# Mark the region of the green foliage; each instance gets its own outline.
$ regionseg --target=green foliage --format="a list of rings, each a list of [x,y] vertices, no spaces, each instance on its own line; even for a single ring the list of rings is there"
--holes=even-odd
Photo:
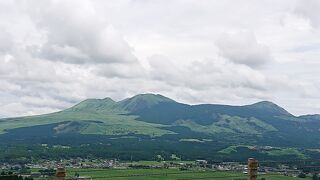
[[[312,180],[319,180],[318,175],[319,174],[314,173],[312,177]]]
[[[117,169],[71,169],[67,170],[67,173],[72,174],[75,172],[79,173],[80,176],[88,176],[94,179],[112,179],[116,180],[120,179],[141,180],[147,180],[151,179],[160,180],[186,179],[222,179],[226,180],[245,179],[247,178],[247,175],[237,172],[223,172],[207,170],[183,170],[168,168],[170,169],[145,169],[139,168],[137,169],[125,169],[121,170]],[[294,180],[297,178],[280,175],[266,175],[258,177],[264,178],[270,180]]]
[[[0,120],[0,146],[3,150],[0,159],[12,159],[20,161],[24,161],[34,158],[48,157],[55,158],[64,154],[66,157],[83,156],[105,157],[107,152],[109,157],[121,157],[125,159],[133,155],[139,158],[151,160],[159,154],[166,159],[170,159],[171,154],[177,154],[183,158],[190,159],[214,159],[237,158],[242,160],[253,155],[270,158],[295,158],[302,159],[309,158],[300,148],[314,149],[320,146],[320,122],[317,115],[296,117],[292,115],[277,105],[267,101],[245,106],[232,106],[208,104],[196,105],[190,105],[179,103],[160,95],[142,94],[122,101],[116,102],[109,98],[101,99],[88,99],[66,110],[54,113],[42,115],[5,119]],[[282,148],[265,151],[254,151],[248,148],[254,145],[268,145]],[[317,158],[319,152],[309,150],[309,154]],[[48,144],[48,147],[42,147],[38,150],[41,144]],[[81,153],[84,149],[91,153]],[[29,152],[30,144],[34,145]],[[61,145],[53,149],[53,145]],[[243,147],[241,144],[249,145]],[[61,148],[67,146],[71,148]]]
[[[238,145],[236,146],[230,146],[227,148],[220,150],[219,153],[227,154],[231,154],[232,153],[237,152],[237,148],[240,147],[248,147],[246,146]]]
[[[149,108],[160,103],[167,102],[174,102],[174,101],[168,98],[161,95],[147,94],[141,94],[133,97],[119,102],[119,106],[125,110],[132,112],[138,111],[142,109]]]
[[[158,153],[158,156],[157,154],[155,158],[157,162],[165,161],[164,160],[164,158],[160,155]]]
[[[300,178],[306,178],[307,177],[305,173],[301,172],[298,176]]]
[[[249,158],[250,156],[259,157],[266,159],[278,159],[276,160],[283,159],[306,159],[309,157],[308,156],[299,150],[295,148],[286,148],[274,147],[271,149],[265,149],[265,147],[241,145],[233,145],[219,151],[217,152],[232,159],[233,158],[240,157],[244,158],[245,157]]]
[[[116,102],[109,98],[101,99],[88,99],[70,108],[60,112],[37,116],[33,116],[0,120],[0,133],[4,133],[7,130],[24,127],[29,127],[57,123],[62,123],[53,129],[58,133],[75,133],[88,134],[111,135],[117,135],[136,134],[154,136],[160,136],[170,134],[176,133],[165,129],[168,127],[181,126],[186,127],[195,132],[214,135],[219,134],[245,134],[262,135],[266,133],[278,131],[291,133],[293,127],[287,119],[298,118],[293,116],[280,107],[270,102],[262,102],[251,105],[245,106],[201,105],[192,106],[178,103],[161,95],[143,94],[118,102]],[[297,124],[302,131],[304,124]],[[312,132],[309,128],[305,130]]]
[[[307,159],[306,155],[305,155],[295,148],[282,148],[273,150],[266,151],[262,152],[265,153],[271,156],[295,156],[300,159]]]
[[[170,160],[179,161],[182,159],[180,158],[175,154],[172,154],[170,158],[172,159]]]
[[[21,118],[17,118],[4,121],[0,121],[0,132],[6,129],[11,129],[23,127],[30,127],[40,125],[50,124],[55,123],[62,123],[58,126],[53,128],[57,133],[71,133],[92,134],[113,135],[117,135],[121,134],[123,135],[132,133],[135,134],[143,134],[153,136],[160,136],[164,134],[173,134],[173,132],[160,128],[166,125],[154,124],[135,120],[136,116],[117,114],[96,112],[70,111],[70,109],[65,111],[60,112],[46,115],[25,117]]]
[[[15,174],[14,173],[10,171],[8,172],[2,171],[0,174],[0,180],[33,180],[33,178],[32,177],[28,177],[24,178],[22,176]]]

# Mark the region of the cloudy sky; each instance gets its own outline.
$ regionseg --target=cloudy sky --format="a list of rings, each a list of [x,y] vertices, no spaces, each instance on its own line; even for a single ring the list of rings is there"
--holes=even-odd
[[[21,0],[0,0],[0,117],[8,117],[46,113],[61,110],[87,98],[100,98],[109,97],[118,100],[140,93],[159,93],[181,102],[194,104],[201,103],[219,103],[235,105],[248,104],[263,100],[273,101],[296,115],[320,113],[320,0],[163,0],[72,0]]]

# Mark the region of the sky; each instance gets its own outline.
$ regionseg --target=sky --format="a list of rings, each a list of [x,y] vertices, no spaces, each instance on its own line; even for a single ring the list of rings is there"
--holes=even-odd
[[[163,0],[32,0],[0,0],[0,117],[10,117],[41,114],[58,111],[69,107],[87,98],[101,98],[110,97],[116,101],[141,93],[150,93],[161,94],[180,102],[192,104],[206,103],[240,105],[250,104],[264,100],[271,101],[283,107],[295,115],[320,113],[320,0]]]

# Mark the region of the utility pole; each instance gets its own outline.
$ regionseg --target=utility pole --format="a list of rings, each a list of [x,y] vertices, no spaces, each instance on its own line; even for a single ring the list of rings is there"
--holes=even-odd
[[[248,161],[248,180],[257,180],[258,174],[258,162],[257,160],[253,158],[249,158]]]

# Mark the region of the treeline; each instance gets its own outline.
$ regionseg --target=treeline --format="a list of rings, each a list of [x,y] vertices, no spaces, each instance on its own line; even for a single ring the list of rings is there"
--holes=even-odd
[[[181,142],[175,138],[171,140],[158,138],[156,139],[152,139],[148,137],[136,137],[130,138],[114,137],[110,138],[102,137],[84,137],[82,135],[67,138],[59,137],[44,139],[39,143],[29,142],[28,139],[22,142],[12,141],[10,143],[0,144],[0,161],[10,162],[11,161],[20,162],[24,163],[43,159],[56,160],[81,157],[90,159],[95,158],[114,158],[122,160],[155,160],[155,157],[159,154],[166,159],[171,159],[171,154],[176,154],[184,160],[191,160],[209,158],[216,158],[215,153],[220,149],[226,147],[221,145],[221,143],[211,142],[195,144],[191,142]]]
[[[261,160],[285,160],[296,159],[296,157],[290,156],[273,157],[266,154],[250,150],[247,148],[238,148],[236,153],[230,154],[222,154],[218,152],[222,149],[227,148],[230,144],[216,140],[205,142],[194,142],[178,141],[182,138],[186,138],[188,137],[167,136],[156,138],[152,138],[145,136],[133,136],[125,138],[118,136],[114,136],[110,137],[106,136],[90,135],[74,135],[74,136],[39,137],[27,138],[22,140],[8,139],[9,138],[4,139],[0,137],[0,162],[20,163],[23,164],[45,159],[50,160],[55,160],[77,158],[77,157],[92,159],[96,158],[130,160],[134,161],[141,160],[156,160],[157,155],[161,155],[166,160],[170,160],[173,153],[183,160],[190,160],[203,159],[215,161],[246,161],[248,157],[255,157]],[[320,153],[311,151],[308,155],[311,159],[320,159]]]
[[[33,178],[31,177],[23,177],[20,175],[15,174],[12,172],[11,171],[7,172],[2,171],[0,174],[0,180],[33,180]]]

